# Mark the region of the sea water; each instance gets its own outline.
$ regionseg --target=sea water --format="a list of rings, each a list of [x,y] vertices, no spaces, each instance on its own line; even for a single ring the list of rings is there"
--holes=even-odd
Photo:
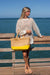
[[[16,36],[16,25],[18,18],[0,18],[0,33],[15,33],[15,36]],[[50,36],[50,18],[33,18],[37,24],[39,28],[42,35],[44,35],[44,36]],[[49,58],[50,57],[50,51],[33,51],[34,52],[30,51],[30,53],[29,53],[29,58]],[[0,59],[12,59],[12,52],[0,52]],[[11,42],[10,41],[0,41],[0,48],[11,48]],[[17,51],[15,52],[15,57],[16,57],[16,59],[23,59],[22,51]],[[50,47],[50,44],[39,44],[37,45],[38,44],[34,45],[34,47]],[[2,64],[1,62],[0,67],[3,67],[3,66],[12,66],[11,62],[9,65],[8,63]],[[36,33],[33,30],[34,36],[37,36]],[[33,45],[32,45],[33,46]]]

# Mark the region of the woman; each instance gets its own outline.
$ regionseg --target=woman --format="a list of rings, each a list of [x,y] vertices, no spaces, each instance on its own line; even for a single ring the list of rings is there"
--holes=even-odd
[[[17,34],[19,30],[20,31],[19,34],[21,38],[24,34],[25,37],[29,37],[28,36],[30,37],[30,47],[31,45],[32,44],[34,43],[33,36],[33,29],[39,37],[43,37],[41,34],[39,29],[37,25],[34,20],[34,19],[27,17],[30,15],[30,11],[31,11],[29,7],[25,7],[22,9],[22,13],[21,16],[18,20],[16,26],[16,32]],[[26,51],[22,51],[24,60],[25,62],[25,73],[28,74],[28,73],[31,74],[32,72],[32,71],[29,64],[29,53],[30,49]]]

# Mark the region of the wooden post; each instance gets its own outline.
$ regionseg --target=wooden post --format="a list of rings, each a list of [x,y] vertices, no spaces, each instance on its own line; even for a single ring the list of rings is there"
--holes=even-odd
[[[13,59],[12,67],[15,67],[15,51],[12,51],[12,61]]]
[[[13,62],[12,65],[13,75],[15,75],[15,51],[12,51],[12,58]]]

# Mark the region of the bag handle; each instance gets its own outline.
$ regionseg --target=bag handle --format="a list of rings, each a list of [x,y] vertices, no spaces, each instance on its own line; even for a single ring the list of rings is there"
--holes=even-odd
[[[18,30],[16,37],[17,39],[20,31],[21,30]]]
[[[16,38],[20,38],[18,36],[20,31],[19,29],[16,36]],[[21,36],[24,37],[24,36],[25,35]]]

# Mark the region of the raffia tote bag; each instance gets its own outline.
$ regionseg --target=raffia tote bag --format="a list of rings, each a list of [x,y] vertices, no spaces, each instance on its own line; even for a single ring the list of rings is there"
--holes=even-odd
[[[16,38],[12,38],[11,41],[11,46],[12,50],[28,50],[30,46],[30,38],[28,37],[24,37],[20,38],[19,39],[18,34]]]

